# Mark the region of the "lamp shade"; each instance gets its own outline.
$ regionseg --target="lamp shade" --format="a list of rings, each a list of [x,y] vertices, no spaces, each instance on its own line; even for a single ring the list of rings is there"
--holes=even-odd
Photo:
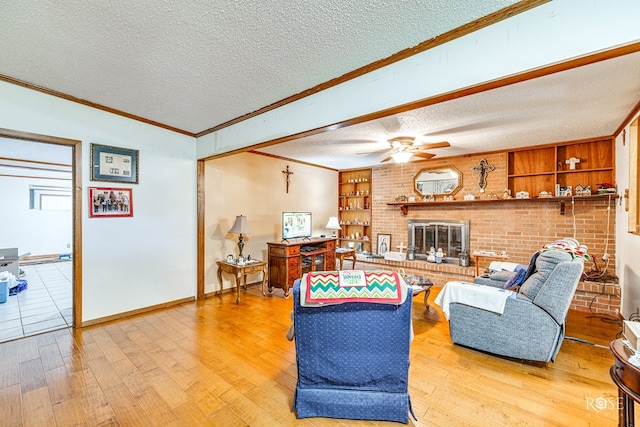
[[[391,156],[396,163],[405,163],[409,161],[409,159],[414,155],[410,152],[406,151],[402,151],[391,154]]]
[[[333,216],[331,217],[330,217],[328,222],[325,228],[327,229],[334,230],[341,230],[341,226],[340,225],[337,217]]]
[[[230,228],[229,233],[242,234],[249,234],[250,232],[247,221],[247,217],[242,215],[238,215],[240,216],[236,216],[235,222],[231,229]]]

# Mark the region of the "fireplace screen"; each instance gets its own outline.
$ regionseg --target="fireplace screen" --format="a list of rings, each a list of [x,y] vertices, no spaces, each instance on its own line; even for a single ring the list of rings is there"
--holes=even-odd
[[[409,245],[414,248],[417,259],[426,259],[428,253],[431,247],[437,249],[441,247],[447,258],[458,259],[461,251],[469,251],[469,220],[408,220],[408,237]]]

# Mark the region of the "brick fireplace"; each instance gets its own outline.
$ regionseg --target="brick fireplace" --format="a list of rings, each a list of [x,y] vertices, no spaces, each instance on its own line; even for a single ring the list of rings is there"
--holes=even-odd
[[[431,220],[468,221],[470,225],[469,250],[506,251],[510,261],[527,265],[531,255],[543,245],[565,237],[574,237],[582,244],[587,246],[590,255],[597,260],[600,269],[606,266],[600,260],[606,250],[610,254],[615,254],[615,200],[607,197],[593,201],[567,199],[563,211],[560,202],[534,199],[519,201],[504,201],[500,200],[507,185],[507,153],[495,153],[478,156],[465,156],[428,161],[428,166],[436,168],[454,164],[462,173],[463,187],[456,195],[456,200],[462,200],[465,194],[474,194],[478,200],[491,200],[486,202],[451,204],[438,204],[411,207],[405,216],[397,206],[388,206],[399,196],[416,196],[413,187],[413,178],[419,170],[427,166],[425,162],[383,165],[372,169],[373,196],[372,201],[372,239],[379,233],[392,234],[391,250],[402,244],[407,247],[409,221],[427,218]],[[618,283],[583,282],[579,285],[572,305],[572,309],[616,316],[620,308],[620,292]],[[473,278],[474,268],[464,268],[454,264],[431,265],[423,260],[400,262],[393,266],[429,276],[436,285],[442,285],[449,280],[468,280]],[[471,170],[483,157],[496,168],[488,176],[484,194],[479,192],[477,177]],[[612,255],[606,268],[608,272],[615,273],[615,259]],[[585,271],[594,268],[593,262],[586,262]],[[489,261],[480,264],[481,271],[488,266]]]

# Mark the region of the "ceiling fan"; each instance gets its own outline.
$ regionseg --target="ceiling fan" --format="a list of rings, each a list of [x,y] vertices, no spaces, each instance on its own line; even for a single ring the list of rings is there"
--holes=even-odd
[[[436,156],[435,154],[426,152],[425,150],[449,147],[450,145],[447,141],[433,143],[429,143],[418,146],[414,146],[415,137],[400,136],[388,140],[391,147],[388,157],[384,158],[381,162],[385,162],[392,159],[398,163],[407,163],[413,156],[428,160]]]

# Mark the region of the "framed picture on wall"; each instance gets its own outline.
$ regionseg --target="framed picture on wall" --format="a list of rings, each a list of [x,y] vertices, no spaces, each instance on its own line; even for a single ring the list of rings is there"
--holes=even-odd
[[[98,217],[133,217],[133,211],[132,188],[117,188],[89,187],[89,215],[91,218]]]
[[[377,254],[379,255],[383,255],[389,251],[391,247],[391,234],[378,234],[377,237]]]
[[[95,144],[91,144],[91,180],[96,181],[116,182],[138,184],[139,167],[138,150],[129,149]]]

